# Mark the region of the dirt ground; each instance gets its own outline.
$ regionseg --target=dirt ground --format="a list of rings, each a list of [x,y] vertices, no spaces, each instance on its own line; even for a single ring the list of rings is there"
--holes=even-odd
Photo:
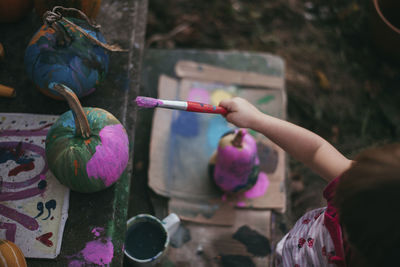
[[[288,120],[317,133],[329,141],[348,157],[353,157],[362,149],[372,145],[398,141],[400,134],[400,81],[399,66],[380,55],[372,44],[369,20],[370,12],[369,1],[361,0],[356,1],[342,0],[312,0],[308,1],[290,0],[251,1],[241,0],[209,1],[173,0],[149,0],[149,7],[146,42],[148,47],[157,48],[179,48],[241,50],[272,53],[283,58],[286,65],[286,86],[288,97]],[[288,182],[288,208],[282,228],[289,227],[307,210],[325,205],[321,192],[326,184],[322,179],[291,158]]]

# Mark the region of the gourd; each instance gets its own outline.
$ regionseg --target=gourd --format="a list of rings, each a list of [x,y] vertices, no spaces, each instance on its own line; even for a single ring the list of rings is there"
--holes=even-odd
[[[101,4],[101,0],[34,0],[34,5],[36,13],[41,17],[42,17],[44,13],[48,10],[50,10],[54,7],[56,6],[60,6],[76,8],[80,10],[84,13],[91,19],[95,19],[100,9]]]
[[[27,265],[25,258],[20,248],[14,243],[8,240],[4,240],[0,239],[0,267],[12,266],[15,267],[26,267]]]
[[[99,26],[92,24],[85,14],[75,9],[59,7],[55,7],[52,12],[46,12],[45,18],[46,23],[40,28],[32,38],[25,52],[25,65],[28,76],[33,81],[40,91],[46,95],[56,99],[63,99],[58,93],[47,87],[51,82],[61,83],[72,89],[79,98],[94,92],[96,86],[105,76],[108,70],[109,58],[106,50],[109,50],[104,38],[99,30]],[[67,12],[77,14],[73,17],[64,17],[61,12]]]
[[[219,142],[211,175],[215,183],[222,191],[230,193],[236,193],[246,191],[255,185],[258,179],[259,165],[256,142],[252,136],[248,133],[246,129],[236,129],[238,130],[231,131],[222,136]]]
[[[49,168],[57,179],[66,186],[75,191],[88,193],[102,190],[117,182],[125,170],[127,166],[129,158],[129,143],[126,131],[122,124],[113,115],[107,111],[99,108],[82,107],[78,99],[71,89],[61,84],[51,83],[50,87],[66,98],[71,110],[62,114],[49,130],[46,139],[45,148],[47,161]]]
[[[0,22],[3,23],[9,23],[18,21],[20,19],[26,15],[32,10],[33,4],[32,0],[1,0],[0,3]]]

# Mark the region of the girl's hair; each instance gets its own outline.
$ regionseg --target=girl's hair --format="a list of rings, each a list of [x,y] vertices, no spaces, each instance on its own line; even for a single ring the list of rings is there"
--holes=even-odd
[[[340,222],[347,235],[347,238],[352,247],[356,249],[358,254],[364,258],[371,266],[393,266],[392,264],[398,261],[400,254],[400,143],[397,144],[387,145],[377,148],[372,148],[364,151],[357,156],[351,168],[343,174],[338,183],[336,190],[334,201],[335,205],[338,209]]]

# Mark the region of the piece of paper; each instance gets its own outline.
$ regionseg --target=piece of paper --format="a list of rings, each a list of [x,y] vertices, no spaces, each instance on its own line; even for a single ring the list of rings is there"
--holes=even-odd
[[[25,257],[32,258],[55,258],[60,252],[61,244],[65,223],[68,216],[69,196],[69,189],[62,185],[58,181],[49,170],[45,157],[45,141],[47,132],[53,123],[57,120],[58,116],[29,114],[0,113],[0,175],[1,179],[0,194],[0,239],[8,239],[20,247]]]

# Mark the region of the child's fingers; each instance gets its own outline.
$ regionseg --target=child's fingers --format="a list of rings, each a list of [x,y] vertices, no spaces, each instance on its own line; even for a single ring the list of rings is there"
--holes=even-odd
[[[229,104],[230,100],[222,100],[219,102],[219,106],[223,107],[227,109],[228,109]]]

